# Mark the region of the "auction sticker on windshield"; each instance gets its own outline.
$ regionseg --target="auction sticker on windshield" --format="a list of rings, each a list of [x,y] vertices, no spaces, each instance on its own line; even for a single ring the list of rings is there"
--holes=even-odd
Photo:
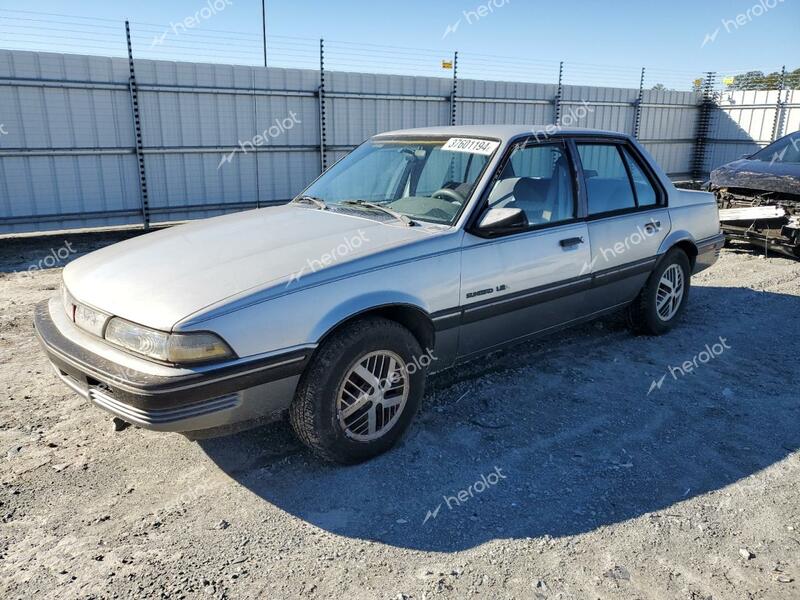
[[[484,155],[491,155],[496,150],[500,143],[499,141],[486,140],[469,138],[454,138],[450,138],[442,147],[443,151],[463,152]]]

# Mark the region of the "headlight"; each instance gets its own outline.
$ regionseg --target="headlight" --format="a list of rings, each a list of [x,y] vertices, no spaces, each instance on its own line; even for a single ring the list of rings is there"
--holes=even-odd
[[[160,361],[178,364],[197,363],[236,357],[234,353],[224,341],[213,333],[205,332],[179,333],[171,334],[141,326],[116,317],[107,324],[105,335],[107,341],[133,352]]]

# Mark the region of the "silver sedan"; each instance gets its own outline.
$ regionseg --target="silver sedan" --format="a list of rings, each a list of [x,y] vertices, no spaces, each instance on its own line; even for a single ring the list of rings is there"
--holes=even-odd
[[[224,433],[287,414],[298,437],[323,458],[346,463],[361,461],[389,449],[408,427],[421,402],[427,374],[498,349],[620,310],[627,311],[634,332],[658,335],[672,328],[686,307],[691,275],[715,262],[723,242],[713,195],[676,189],[646,151],[631,137],[613,132],[475,125],[398,131],[374,136],[328,170],[287,205],[237,213],[161,230],[110,246],[72,262],[64,270],[61,294],[36,308],[35,323],[42,345],[59,377],[77,393],[124,420],[142,427],[197,436]]]

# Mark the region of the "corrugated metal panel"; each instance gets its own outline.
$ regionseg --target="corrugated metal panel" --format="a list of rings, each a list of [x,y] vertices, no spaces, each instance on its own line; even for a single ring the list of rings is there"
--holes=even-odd
[[[767,142],[771,141],[777,101],[777,91],[733,91],[722,93],[711,137],[715,139]]]
[[[463,80],[458,82],[457,124],[467,125],[478,124],[499,124],[546,125],[554,122],[554,108],[553,101],[557,88],[553,85],[512,82],[468,80]]]
[[[782,136],[792,132],[800,131],[800,90],[792,90],[784,93],[784,104],[792,105],[783,109],[783,127],[781,132]]]
[[[665,171],[677,178],[688,176],[691,171],[691,161],[697,127],[698,105],[701,100],[700,94],[695,92],[685,92],[670,90],[644,90],[642,97],[642,105],[639,138]]]
[[[144,148],[163,148],[161,153],[147,154],[145,159],[151,210],[156,221],[196,218],[289,199],[319,172],[318,147],[319,136],[318,101],[313,95],[318,85],[318,73],[305,70],[149,61],[136,62],[139,87]],[[221,207],[210,211],[200,210],[203,205]],[[221,162],[232,151],[231,160]],[[178,207],[195,207],[189,212]],[[276,93],[268,95],[260,94],[266,90]]]
[[[135,61],[149,199],[152,222],[197,218],[287,200],[318,175],[320,166],[319,71],[139,60]],[[0,136],[0,233],[141,223],[141,205],[127,59],[0,50],[0,122],[8,133]],[[449,124],[453,79],[364,73],[326,72],[326,146],[329,165],[370,135],[393,129]],[[557,85],[520,82],[458,80],[456,123],[461,124],[506,123],[547,126],[555,121]],[[700,97],[696,92],[645,90],[643,95],[638,136],[666,171],[676,176],[690,172]],[[778,92],[724,92],[712,119],[707,163],[710,169],[759,147],[771,140]],[[562,125],[633,132],[639,89],[567,85],[562,88],[560,111]],[[780,134],[800,129],[800,91],[785,94]]]
[[[696,135],[697,121],[697,106],[700,101],[699,94],[691,92],[657,91],[648,90],[643,93],[643,102],[639,136],[643,140],[684,140],[691,139]]]
[[[610,130],[628,133],[633,133],[635,110],[633,104],[638,97],[638,90],[617,88],[605,88],[586,86],[571,86],[563,86],[561,118],[562,125]]]
[[[338,72],[326,73],[327,143],[334,146],[355,146],[371,136],[384,131],[407,128],[449,124],[450,107],[449,98],[451,81],[442,78]]]
[[[783,114],[781,135],[785,135],[793,132],[800,131],[800,90],[790,90],[783,93],[784,103],[792,106],[784,106]]]
[[[139,221],[140,202],[138,193],[130,96],[127,87],[127,64],[123,59],[0,50],[0,79],[24,79],[25,85],[0,85],[0,122],[8,133],[0,136],[0,150],[24,149],[32,152],[25,156],[3,157],[0,163],[0,217],[7,221],[0,226],[0,232],[8,232],[127,224]],[[85,215],[116,210],[118,216],[69,218],[65,215]],[[87,82],[80,85],[60,86],[56,83],[65,80]],[[88,151],[113,149],[113,153],[88,155]],[[37,84],[37,80],[53,80],[49,86]],[[84,149],[84,155],[75,154],[75,149]]]
[[[678,179],[687,178],[691,172],[691,159],[694,146],[693,143],[653,143],[644,142],[644,145],[664,171],[674,179]]]

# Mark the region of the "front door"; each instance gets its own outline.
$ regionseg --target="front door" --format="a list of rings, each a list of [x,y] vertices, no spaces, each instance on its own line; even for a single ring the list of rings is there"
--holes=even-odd
[[[557,326],[575,319],[581,311],[582,295],[591,277],[586,266],[591,262],[588,227],[582,219],[578,219],[574,170],[565,147],[560,142],[534,143],[527,141],[514,146],[501,167],[502,171],[486,199],[488,207],[520,208],[525,212],[529,225],[527,230],[493,239],[486,239],[471,233],[465,233],[461,262],[461,299],[462,317],[458,355],[465,357]]]

